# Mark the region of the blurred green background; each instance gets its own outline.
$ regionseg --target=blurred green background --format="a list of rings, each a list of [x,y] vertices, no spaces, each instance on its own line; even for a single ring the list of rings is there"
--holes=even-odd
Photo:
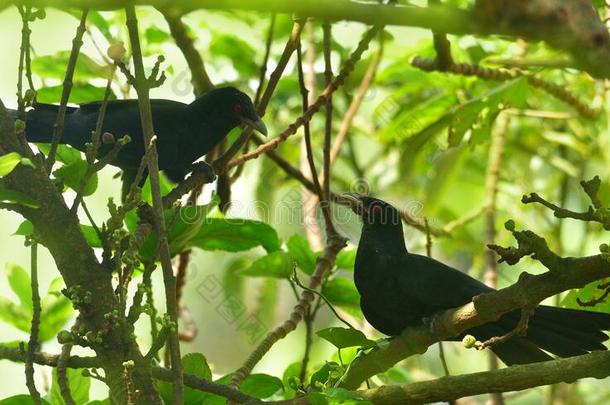
[[[571,89],[577,96],[605,110],[597,120],[585,119],[563,103],[521,81],[501,83],[438,73],[424,73],[408,65],[411,56],[433,56],[431,36],[427,31],[404,28],[388,28],[376,81],[366,96],[350,131],[351,142],[343,150],[334,169],[332,187],[336,192],[365,189],[439,228],[479,209],[485,204],[485,178],[490,134],[499,128],[482,110],[479,131],[469,131],[454,143],[447,138],[446,113],[466,100],[502,92],[498,103],[522,110],[561,112],[562,119],[539,118],[518,113],[510,114],[505,156],[500,172],[497,221],[498,243],[506,245],[513,242],[501,225],[511,217],[519,228],[531,229],[546,237],[552,248],[565,255],[592,255],[608,237],[598,227],[568,220],[561,224],[544,208],[520,205],[521,195],[532,191],[579,211],[589,204],[577,183],[598,174],[602,179],[601,198],[609,203],[610,148],[606,114],[607,88],[584,74],[567,70],[541,71],[540,76]],[[296,300],[286,280],[240,277],[234,271],[262,255],[262,247],[243,253],[211,252],[194,249],[183,300],[199,330],[195,341],[183,344],[183,352],[204,352],[216,377],[235,370],[256,346],[218,311],[219,299],[205,295],[202,286],[212,277],[223,285],[223,294],[233,294],[270,329],[285,319]],[[249,13],[199,11],[184,17],[214,84],[231,83],[253,96],[256,89],[269,20],[268,16]],[[243,174],[233,187],[233,205],[227,216],[263,220],[275,228],[284,242],[296,234],[304,236],[301,187],[264,158],[249,162]],[[69,51],[78,20],[70,14],[48,8],[46,19],[32,23],[34,82],[48,101],[60,101],[57,89],[65,69],[65,52]],[[71,103],[97,99],[106,80],[104,55],[110,41],[127,41],[122,13],[107,12],[90,15]],[[190,75],[182,54],[172,41],[163,18],[155,9],[138,9],[147,65],[150,69],[158,54],[165,55],[166,83],[152,91],[152,97],[188,102],[193,99]],[[452,231],[452,237],[434,239],[433,256],[475,276],[483,277],[485,246],[483,215]],[[512,58],[526,52],[533,57],[552,59],[559,55],[542,44],[525,45],[515,42],[466,36],[452,39],[455,60],[480,63],[495,57]],[[0,61],[0,97],[6,106],[15,108],[20,19],[16,9],[10,8],[0,12]],[[294,64],[292,60],[264,118],[272,136],[285,128],[301,112]],[[301,360],[305,340],[303,326],[276,345],[255,369],[281,378],[288,365]],[[0,263],[15,263],[27,269],[31,258],[21,236],[12,236],[22,221],[18,215],[3,210],[0,219]],[[436,345],[425,354],[407,360],[381,381],[400,382],[434,378],[443,375]],[[365,27],[359,24],[340,22],[333,25],[333,59],[335,71],[355,47]],[[450,371],[455,374],[487,370],[487,354],[464,349],[461,345],[445,343]],[[86,200],[95,218],[105,219],[107,199],[120,196],[119,180],[112,178],[119,169],[108,167],[101,172],[99,189]],[[335,99],[335,127],[339,124],[379,44],[375,43]],[[603,404],[610,400],[610,389],[604,381],[585,380],[570,392],[572,403]],[[0,361],[0,391],[3,397],[26,392],[23,365]],[[344,315],[361,325],[368,336],[381,337],[363,322],[353,298],[353,287],[346,287],[334,300]],[[288,16],[278,16],[268,73],[274,67],[293,22]],[[540,264],[526,259],[515,268],[499,267],[499,287],[514,282],[521,271],[542,272]],[[339,230],[350,238],[352,252],[359,234],[358,219],[338,208]],[[511,404],[537,404],[549,397],[547,386],[507,396]],[[314,340],[311,364],[314,370],[336,356],[332,346],[321,339]],[[41,292],[59,274],[44,247],[40,254]],[[317,92],[324,88],[320,22],[314,22],[317,51],[315,67]],[[280,146],[279,153],[298,166],[301,133]],[[407,227],[408,246],[411,251],[425,253],[425,234]],[[5,342],[28,339],[26,334],[1,321],[0,332]],[[323,117],[316,117],[312,124],[316,154],[320,158]],[[327,308],[321,309],[314,331],[338,323]],[[554,300],[575,307],[575,297],[590,298],[593,287]],[[160,271],[154,273],[155,303],[164,305]],[[39,388],[50,384],[50,370],[37,367]],[[123,76],[114,85],[116,97],[134,96],[133,91],[125,91]],[[140,340],[148,346],[148,319],[138,322]],[[0,282],[0,296],[16,299],[7,282]],[[104,388],[93,380],[92,398],[104,399]],[[58,352],[61,345],[52,339],[43,345],[44,351]],[[333,274],[334,279],[351,279],[350,266]],[[207,184],[200,201],[209,202],[214,187]],[[430,134],[423,129],[436,122],[445,123]],[[602,304],[594,310],[610,311],[610,305]],[[471,399],[475,403],[484,403],[486,396]]]

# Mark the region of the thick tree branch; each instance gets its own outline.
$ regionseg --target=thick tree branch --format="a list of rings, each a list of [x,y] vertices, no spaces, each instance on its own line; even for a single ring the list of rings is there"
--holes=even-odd
[[[35,159],[35,167],[19,165],[8,175],[2,179],[6,187],[19,192],[38,202],[39,208],[33,209],[15,204],[14,209],[33,223],[37,240],[49,250],[66,285],[66,292],[76,305],[87,330],[100,337],[99,341],[91,342],[90,347],[96,352],[106,375],[111,398],[120,403],[126,403],[126,387],[123,375],[123,364],[126,354],[137,358],[138,354],[135,338],[126,332],[123,323],[108,317],[118,306],[112,283],[111,272],[99,263],[93,250],[89,245],[81,230],[77,217],[70,212],[55,184],[50,181],[43,163],[39,159]],[[31,149],[19,141],[14,131],[14,124],[0,101],[0,147],[4,150],[17,152],[24,156],[33,156]],[[137,367],[134,371],[137,387],[143,392],[142,401],[152,403],[145,395],[150,391],[155,392],[149,369]]]
[[[610,66],[606,62],[610,53],[610,44],[608,33],[596,12],[588,1],[573,1],[566,10],[566,2],[543,2],[537,7],[515,7],[508,11],[492,12],[485,10],[465,10],[445,5],[424,7],[408,6],[399,6],[365,3],[348,0],[315,0],[287,2],[283,0],[225,0],[221,2],[214,0],[184,0],[178,3],[172,0],[135,0],[132,5],[149,5],[164,9],[172,9],[176,13],[188,12],[197,9],[234,9],[291,14],[333,20],[344,20],[357,21],[372,25],[395,25],[419,27],[449,34],[501,35],[526,38],[532,40],[545,40],[555,47],[567,50],[574,54],[573,63],[596,76],[610,77]],[[101,9],[114,9],[124,7],[124,2],[117,0],[18,0],[12,4],[26,4],[42,7],[52,6],[62,8],[69,7],[80,8],[89,7]],[[577,8],[578,13],[570,7]]]
[[[522,365],[513,366],[497,370],[454,376],[443,377],[435,380],[418,382],[400,386],[387,386],[357,392],[364,398],[376,405],[433,403],[438,402],[444,402],[468,396],[489,393],[498,393],[522,390],[535,387],[563,382],[571,383],[579,379],[591,377],[600,379],[610,376],[610,352],[596,352],[585,355],[551,361]]]
[[[184,374],[184,381],[186,386],[202,391],[214,394],[237,401],[238,403],[257,404],[262,402],[255,398],[224,385],[218,384],[211,381],[200,378],[194,375]],[[92,368],[98,368],[103,367],[99,358],[91,357],[70,356],[66,363],[66,367],[79,369]],[[14,362],[25,362],[25,355],[19,349],[0,345],[0,359],[10,360]],[[35,352],[33,358],[34,362],[44,366],[57,367],[60,359],[59,355],[42,352]],[[152,371],[154,378],[165,381],[173,381],[174,379],[172,370],[160,367],[153,367]]]

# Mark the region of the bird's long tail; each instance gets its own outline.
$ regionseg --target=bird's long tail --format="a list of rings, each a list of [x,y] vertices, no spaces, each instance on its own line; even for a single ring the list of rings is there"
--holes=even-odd
[[[563,357],[568,357],[585,354],[591,351],[607,349],[602,342],[608,340],[608,336],[602,331],[610,331],[610,314],[544,306],[540,306],[530,319],[526,335],[514,338],[505,343],[494,346],[491,348],[506,365],[532,363],[551,359],[548,353]],[[514,311],[503,316],[499,321],[474,328],[471,332],[479,339],[487,339],[493,336],[500,336],[514,329],[520,317],[520,311]]]

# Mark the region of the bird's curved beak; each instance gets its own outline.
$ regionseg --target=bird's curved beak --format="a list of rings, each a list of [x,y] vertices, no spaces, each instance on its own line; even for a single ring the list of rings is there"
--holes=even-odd
[[[241,117],[242,124],[252,127],[254,129],[265,136],[269,133],[265,124],[259,116],[256,120],[253,120],[245,117]]]
[[[340,203],[349,207],[356,213],[359,214],[362,212],[363,203],[362,200],[362,195],[358,193],[348,192],[350,193],[345,193],[340,196],[342,201]]]

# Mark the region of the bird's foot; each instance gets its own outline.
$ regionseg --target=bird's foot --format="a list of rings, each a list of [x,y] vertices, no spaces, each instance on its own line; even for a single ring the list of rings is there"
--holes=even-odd
[[[203,173],[207,174],[208,177],[213,180],[216,178],[216,174],[212,166],[211,166],[205,162],[201,161],[193,164],[191,168],[191,172],[194,173]]]

